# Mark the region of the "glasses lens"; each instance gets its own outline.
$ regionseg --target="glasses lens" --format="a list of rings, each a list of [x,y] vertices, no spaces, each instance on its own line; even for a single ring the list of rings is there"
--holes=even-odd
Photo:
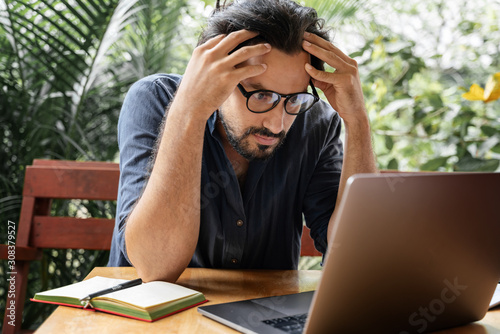
[[[311,108],[314,104],[316,99],[313,95],[306,93],[299,93],[301,94],[296,94],[294,95],[289,98],[285,107],[287,112],[291,114],[299,114],[306,111]]]
[[[280,100],[280,96],[277,94],[270,91],[262,91],[252,94],[248,99],[248,103],[247,105],[250,110],[256,112],[263,112],[273,108]]]

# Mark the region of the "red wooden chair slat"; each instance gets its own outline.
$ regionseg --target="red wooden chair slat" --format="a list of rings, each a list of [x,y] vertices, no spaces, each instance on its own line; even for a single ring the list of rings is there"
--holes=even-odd
[[[41,166],[28,166],[26,169],[26,175],[23,192],[23,196],[29,196],[56,199],[78,199],[101,200],[116,200],[119,178],[119,170],[99,167],[73,167]]]
[[[103,250],[109,250],[110,248],[115,219],[91,218],[55,217],[43,216],[34,216],[30,243],[33,247],[42,248],[82,249]],[[57,240],[53,237],[57,234]]]
[[[80,161],[58,160],[34,159],[32,165],[38,166],[46,166],[67,167],[71,167],[86,168],[90,167],[107,168],[113,170],[119,170],[119,164],[111,162],[91,161]]]

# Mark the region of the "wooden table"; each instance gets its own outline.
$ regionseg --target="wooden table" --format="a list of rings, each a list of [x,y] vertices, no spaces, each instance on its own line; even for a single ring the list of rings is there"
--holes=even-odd
[[[314,290],[321,276],[321,271],[237,270],[228,270],[189,268],[181,275],[177,283],[184,286],[203,292],[209,301],[206,305],[239,300]],[[225,326],[207,318],[198,313],[196,307],[151,323],[145,322],[107,314],[99,312],[91,312],[69,307],[60,306],[54,312],[39,328],[35,333],[94,333],[98,334],[113,333],[238,333]],[[485,334],[500,333],[500,308],[487,313],[486,317],[481,321],[465,326],[439,332],[439,334],[460,334],[464,333]],[[94,268],[87,278],[95,276],[129,279],[138,278],[134,268],[104,268]]]

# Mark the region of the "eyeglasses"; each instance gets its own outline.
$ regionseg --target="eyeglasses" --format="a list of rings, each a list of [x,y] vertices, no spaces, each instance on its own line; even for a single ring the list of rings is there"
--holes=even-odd
[[[286,113],[293,115],[297,115],[305,112],[311,108],[319,99],[318,94],[311,80],[309,81],[313,94],[303,92],[284,95],[268,90],[258,90],[247,92],[241,84],[236,85],[242,94],[247,99],[246,106],[251,112],[258,113],[264,113],[269,111],[276,107],[280,103],[281,99],[285,98],[285,102],[284,104]]]

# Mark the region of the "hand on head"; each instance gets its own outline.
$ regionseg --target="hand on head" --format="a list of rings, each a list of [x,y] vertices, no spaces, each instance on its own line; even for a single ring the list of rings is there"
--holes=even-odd
[[[189,110],[202,110],[207,118],[223,103],[234,90],[239,82],[245,79],[262,74],[267,69],[266,64],[239,65],[251,58],[268,53],[272,49],[269,44],[260,44],[245,46],[231,53],[241,43],[256,36],[257,33],[245,30],[241,30],[225,35],[219,35],[209,40],[195,49],[188,65],[180,86],[176,95],[181,95],[190,103]]]
[[[356,61],[345,54],[330,42],[325,40],[314,34],[304,33],[303,49],[336,69],[333,73],[319,70],[306,63],[305,69],[313,79],[315,86],[323,91],[329,102],[332,106],[346,122],[354,120],[359,117],[366,117],[364,99]]]

